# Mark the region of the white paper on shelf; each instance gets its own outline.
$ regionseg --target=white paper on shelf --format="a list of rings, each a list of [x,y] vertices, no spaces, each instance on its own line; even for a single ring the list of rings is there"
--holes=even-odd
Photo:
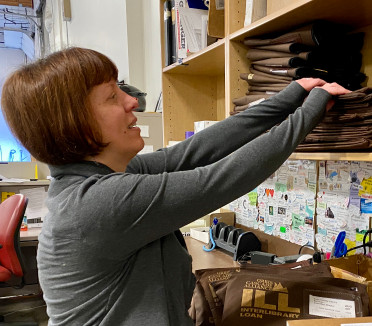
[[[8,178],[2,175],[0,175],[0,178],[1,182],[14,183],[21,183],[26,182],[31,180],[28,179],[24,179],[12,178]]]
[[[203,49],[202,43],[202,39],[206,39],[206,35],[202,38],[202,32],[206,33],[205,26],[203,29],[203,22],[202,17],[204,16],[208,17],[208,11],[200,9],[197,9],[181,7],[179,9],[179,13],[181,17],[182,23],[186,37],[187,42],[189,51],[193,53],[198,52]],[[205,23],[205,17],[204,20]]]
[[[150,137],[149,134],[149,126],[147,125],[137,125],[137,127],[139,127],[141,131],[140,133],[141,137],[145,138],[149,138]]]
[[[20,189],[19,192],[24,195],[28,198],[28,202],[25,215],[27,216],[27,219],[35,219],[39,218],[43,219],[43,218],[48,212],[47,208],[45,204],[45,201],[47,193],[44,188],[45,187],[38,187],[36,188],[24,189]]]

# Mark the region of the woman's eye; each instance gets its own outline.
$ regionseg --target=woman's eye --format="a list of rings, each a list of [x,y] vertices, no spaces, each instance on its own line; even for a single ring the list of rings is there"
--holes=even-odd
[[[115,99],[117,96],[116,92],[115,94],[114,92],[111,97],[111,99]]]

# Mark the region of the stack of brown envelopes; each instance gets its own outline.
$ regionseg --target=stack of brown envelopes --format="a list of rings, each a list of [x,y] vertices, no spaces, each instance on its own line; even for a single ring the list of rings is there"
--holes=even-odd
[[[365,87],[348,94],[337,96],[334,107],[327,114],[320,124],[305,138],[304,142],[297,147],[296,151],[340,151],[344,150],[351,151],[370,151],[372,147],[372,88]]]
[[[197,281],[191,306],[189,313],[197,326],[262,325],[285,326],[288,320],[310,319],[332,317],[334,313],[339,317],[345,317],[350,315],[359,317],[369,315],[369,299],[366,285],[348,280],[334,278],[327,263],[323,262],[319,264],[299,267],[280,265],[256,265],[248,264],[240,268],[222,268],[198,270],[195,272]],[[338,304],[343,305],[337,312],[333,308]]]
[[[246,38],[243,43],[249,47],[247,57],[251,63],[250,72],[240,74],[240,78],[248,82],[248,90],[245,96],[233,100],[235,107],[231,114],[237,113],[256,103],[258,100],[268,98],[285,88],[292,80],[307,77],[321,78],[328,82],[336,82],[348,89],[353,90],[359,89],[366,76],[360,72],[362,61],[361,49],[363,45],[364,33],[349,34],[345,26],[323,21],[317,21],[311,24],[286,33],[267,38]]]

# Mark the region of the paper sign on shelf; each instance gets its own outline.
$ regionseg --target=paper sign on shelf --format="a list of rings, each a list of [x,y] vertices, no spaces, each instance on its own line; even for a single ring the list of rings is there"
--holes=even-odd
[[[144,138],[148,138],[150,137],[149,132],[149,126],[147,125],[137,125],[137,127],[139,127],[141,131],[140,132],[140,136]]]

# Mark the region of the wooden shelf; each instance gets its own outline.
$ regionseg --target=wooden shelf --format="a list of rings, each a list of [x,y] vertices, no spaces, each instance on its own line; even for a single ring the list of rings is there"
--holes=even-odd
[[[224,75],[225,57],[225,39],[222,39],[212,44],[203,50],[197,53],[192,54],[183,60],[182,64],[176,63],[173,64],[164,68],[163,69],[163,73],[172,74],[179,74],[202,75],[214,76],[217,75]]]
[[[184,140],[184,131],[193,130],[193,122],[203,120],[221,120],[229,116],[233,107],[232,100],[244,96],[247,90],[247,83],[240,78],[240,74],[249,72],[250,63],[246,56],[247,47],[241,42],[245,38],[274,33],[281,33],[317,20],[324,20],[349,26],[352,32],[365,32],[364,45],[362,50],[363,58],[361,71],[368,76],[372,76],[372,0],[366,0],[351,1],[347,0],[297,0],[293,3],[249,25],[244,28],[245,1],[231,0],[225,5],[225,17],[226,37],[203,50],[190,56],[183,60],[182,64],[176,64],[163,68],[163,110],[164,132],[164,146],[171,140]],[[372,161],[372,153],[334,153],[326,152],[312,153],[298,152],[291,154],[290,159],[329,160],[364,161]],[[372,87],[372,78],[368,78],[364,86]],[[162,34],[163,51],[164,51],[163,20],[161,20]],[[160,13],[163,13],[163,0],[160,0]]]
[[[236,31],[229,35],[229,40],[242,40],[246,37],[251,37],[264,34],[289,30],[298,26],[307,24],[316,20],[325,20],[350,26],[351,29],[358,29],[370,25],[372,21],[372,2],[368,0],[348,1],[350,0],[299,0],[294,4],[290,5],[259,20],[246,27],[241,28],[240,30]]]
[[[27,181],[18,183],[8,182],[4,182],[0,181],[0,187],[5,186],[20,186],[18,187],[25,186],[48,186],[50,185],[50,181],[48,180],[39,180],[37,181]]]
[[[322,160],[345,161],[372,161],[372,153],[341,153],[319,152],[314,153],[306,152],[294,152],[290,157],[290,159],[297,160]]]

